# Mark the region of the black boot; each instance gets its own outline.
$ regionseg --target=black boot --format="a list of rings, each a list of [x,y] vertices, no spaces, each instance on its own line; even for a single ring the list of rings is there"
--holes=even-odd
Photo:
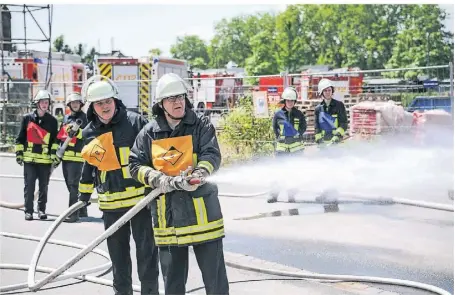
[[[87,208],[88,207],[84,207],[80,209],[79,210],[79,217],[88,217]]]

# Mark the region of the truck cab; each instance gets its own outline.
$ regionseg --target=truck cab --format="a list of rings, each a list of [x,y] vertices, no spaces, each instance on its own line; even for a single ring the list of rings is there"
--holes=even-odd
[[[452,98],[448,96],[416,96],[409,105],[406,109],[408,112],[412,112],[416,111],[421,112],[428,110],[433,110],[440,109],[450,113],[452,112]]]

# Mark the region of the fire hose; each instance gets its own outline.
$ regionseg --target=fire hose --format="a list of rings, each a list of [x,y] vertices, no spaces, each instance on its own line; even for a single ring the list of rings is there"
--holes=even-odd
[[[81,200],[63,212],[53,223],[41,239],[34,253],[29,266],[9,264],[0,264],[0,269],[13,269],[28,270],[28,277],[27,284],[22,284],[0,287],[0,292],[11,291],[23,288],[27,286],[31,291],[36,291],[49,283],[59,280],[74,278],[100,284],[112,286],[112,281],[86,275],[99,271],[106,270],[111,266],[105,265],[73,273],[65,272],[84,257],[91,252],[97,253],[95,248],[120,228],[148,204],[162,193],[155,189],[133,207],[102,234],[69,260],[57,269],[44,268],[38,266],[39,259],[44,248],[49,243],[55,243],[64,244],[64,242],[50,240],[50,238],[55,231],[67,217],[86,205]],[[226,265],[235,268],[266,274],[304,279],[357,282],[376,283],[409,287],[416,288],[434,293],[434,294],[449,295],[450,293],[438,287],[423,283],[413,281],[379,277],[369,276],[337,275],[327,274],[309,274],[305,273],[284,271],[273,269],[261,268],[226,260]],[[33,240],[37,240],[37,237],[23,236],[1,232],[1,236]],[[36,271],[45,272],[49,273],[45,278],[35,282],[35,277]],[[424,206],[430,208],[441,210],[450,209],[443,206]],[[140,286],[133,286],[134,291],[140,291]],[[84,246],[77,245],[76,249]],[[4,204],[0,203],[0,206],[5,207]]]
[[[60,162],[63,157],[66,149],[73,138],[73,137],[68,136],[63,143],[59,148],[56,153],[56,156],[59,158]],[[77,132],[82,124],[84,122],[80,119],[76,119],[76,120],[71,129],[73,132]],[[53,172],[57,167],[58,165],[52,165],[51,168],[50,174],[51,176]],[[39,195],[39,191],[37,189],[34,194],[34,200],[36,200],[37,199]]]

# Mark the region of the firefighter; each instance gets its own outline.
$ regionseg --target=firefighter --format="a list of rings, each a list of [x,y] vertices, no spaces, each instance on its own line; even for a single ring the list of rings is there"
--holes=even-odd
[[[200,269],[207,294],[230,294],[223,252],[224,224],[216,184],[205,182],[204,179],[219,169],[221,156],[214,127],[206,116],[198,115],[192,110],[192,106],[188,98],[188,86],[177,74],[167,73],[158,80],[156,93],[157,101],[152,108],[152,112],[155,117],[139,134],[132,149],[130,157],[130,168],[132,176],[150,189],[160,189],[163,195],[151,202],[151,206],[154,224],[155,242],[159,246],[160,259],[165,286],[165,294],[184,295],[186,291],[186,284],[188,273],[188,248],[192,245]],[[202,180],[201,184],[188,184],[191,178]]]
[[[276,139],[276,148],[275,153],[277,157],[289,156],[289,155],[303,152],[304,148],[303,135],[307,127],[306,119],[303,113],[295,107],[298,95],[294,87],[287,87],[283,92],[281,98],[284,105],[282,109],[278,110],[274,115],[272,125]],[[271,194],[267,201],[269,203],[276,202],[279,194],[279,183],[273,183]],[[288,190],[288,198],[289,202],[295,202],[295,195],[297,191],[295,188]]]
[[[323,98],[322,102],[315,108],[315,140],[318,145],[324,142],[329,143],[339,143],[345,134],[347,127],[347,115],[344,103],[340,101],[333,99],[334,87],[332,81],[324,78],[319,81],[317,95]]]
[[[103,219],[105,230],[118,220],[144,197],[145,186],[131,177],[128,163],[130,150],[138,133],[148,121],[138,114],[128,111],[120,99],[116,85],[109,79],[99,75],[95,75],[85,82],[82,93],[83,98],[89,105],[87,112],[88,124],[81,133],[85,144],[81,152],[84,161],[79,187],[79,200],[90,206],[90,198],[96,184],[99,208],[103,213]],[[158,277],[159,273],[158,262],[158,249],[154,243],[152,219],[150,209],[144,208],[136,214],[133,218],[106,240],[113,269],[113,286],[115,294],[122,295],[132,295],[132,266],[130,252],[130,238],[131,232],[135,241],[138,276],[141,282],[141,295],[158,295]]]
[[[80,93],[70,93],[66,100],[66,105],[69,109],[71,113],[64,117],[57,137],[62,145],[68,136],[72,138],[65,151],[62,160],[62,168],[65,181],[69,194],[69,206],[71,206],[78,201],[78,188],[82,167],[84,160],[81,155],[81,152],[83,147],[82,130],[87,124],[86,114],[82,110],[84,103]],[[66,222],[76,222],[81,217],[87,217],[87,208],[83,207],[82,209],[67,218]],[[76,133],[72,129],[73,125],[76,124],[76,120],[81,120],[82,123]]]
[[[15,141],[16,145],[16,160],[19,165],[24,165],[24,178],[25,220],[33,220],[33,209],[35,185],[37,178],[39,182],[38,208],[37,209],[39,219],[47,219],[46,209],[49,179],[52,164],[58,164],[59,160],[56,154],[58,146],[56,139],[58,128],[58,124],[56,119],[52,115],[48,113],[52,99],[51,94],[46,90],[40,90],[33,99],[32,104],[36,109],[32,112],[25,115],[22,120],[19,133]]]

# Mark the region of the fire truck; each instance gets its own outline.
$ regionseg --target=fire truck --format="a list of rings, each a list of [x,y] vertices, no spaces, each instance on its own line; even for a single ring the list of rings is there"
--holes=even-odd
[[[239,98],[243,95],[243,79],[235,73],[231,73],[226,70],[209,70],[207,71],[202,71],[194,73],[191,81],[193,88],[193,104],[198,111],[204,111],[207,113],[223,113],[234,107]]]
[[[51,61],[49,62],[49,56],[47,52],[33,51],[28,51],[26,55],[19,53],[9,53],[3,60],[3,65],[5,73],[5,79],[12,82],[12,85],[20,80],[21,82],[29,85],[29,87],[21,89],[29,89],[29,93],[24,94],[22,97],[26,97],[26,101],[21,101],[28,104],[39,90],[46,88],[53,94],[53,98],[51,111],[54,116],[64,113],[66,109],[65,100],[66,96],[72,92],[80,92],[83,83],[86,79],[86,69],[79,56],[75,55],[71,55],[59,52],[53,52],[51,56]],[[8,95],[5,98],[7,101]]]
[[[128,57],[105,56],[96,58],[97,73],[105,76],[113,80],[116,84],[119,90],[119,96],[128,109],[147,116],[156,100],[155,95],[157,82],[161,76],[167,73],[174,73],[185,79],[188,78],[188,63],[184,60],[175,59],[155,56],[156,57],[146,57],[136,58]]]
[[[301,102],[305,100],[317,99],[317,89],[319,81],[323,78],[331,79],[335,86],[334,98],[342,101],[347,96],[351,96],[356,95],[362,92],[363,74],[354,72],[360,70],[357,68],[343,68],[341,69],[334,69],[327,72],[308,70],[301,73],[301,75],[295,76],[296,75],[290,76],[285,74],[259,78],[259,87],[255,88],[261,91],[266,91],[269,104],[277,104],[280,100],[281,95],[283,91],[287,86],[294,86],[299,94],[298,98],[298,102]]]

